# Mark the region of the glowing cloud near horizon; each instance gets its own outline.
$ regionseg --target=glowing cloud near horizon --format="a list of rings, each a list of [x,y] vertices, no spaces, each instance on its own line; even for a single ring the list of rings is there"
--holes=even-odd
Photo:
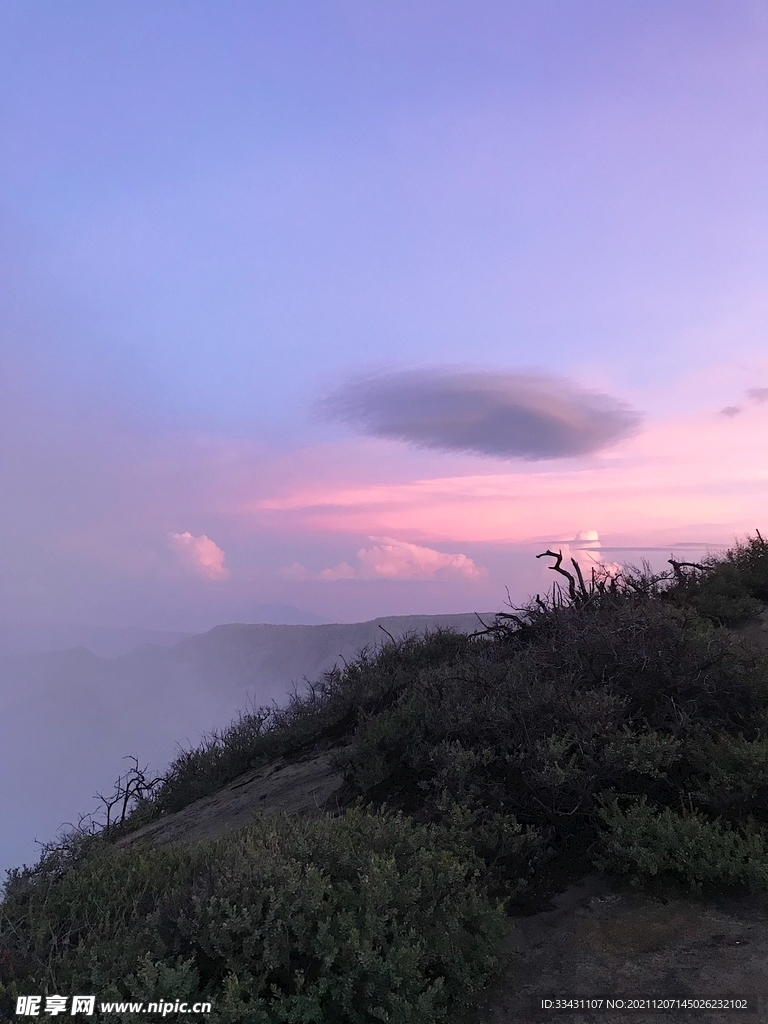
[[[594,529],[579,530],[572,540],[554,542],[553,547],[559,549],[566,564],[583,561],[587,570],[595,569],[599,567],[601,571],[611,576],[616,575],[622,571],[622,565],[617,561],[606,562],[601,551],[601,543],[598,531]]]

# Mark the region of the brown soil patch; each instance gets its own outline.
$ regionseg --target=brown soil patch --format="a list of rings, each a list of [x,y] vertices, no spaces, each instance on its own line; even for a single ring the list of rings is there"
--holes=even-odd
[[[742,1020],[752,1023],[768,1021],[768,906],[756,897],[723,898],[712,903],[679,896],[656,897],[622,889],[608,880],[591,876],[552,900],[552,909],[513,920],[505,948],[505,969],[500,979],[461,1024],[529,1024],[534,1021],[561,1020],[573,1024],[656,1024],[662,1021],[713,1024]],[[755,996],[763,995],[760,1012],[666,1011],[536,1011],[535,1004],[544,997],[645,997],[649,998]]]

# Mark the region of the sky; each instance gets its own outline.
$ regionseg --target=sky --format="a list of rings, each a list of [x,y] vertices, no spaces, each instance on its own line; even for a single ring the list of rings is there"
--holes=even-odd
[[[0,20],[0,625],[38,623],[196,631],[229,621],[356,621],[378,615],[493,610],[549,586],[553,574],[533,555],[553,546],[584,561],[664,563],[672,552],[707,553],[768,524],[768,4],[763,0],[371,0],[216,1],[3,0]]]

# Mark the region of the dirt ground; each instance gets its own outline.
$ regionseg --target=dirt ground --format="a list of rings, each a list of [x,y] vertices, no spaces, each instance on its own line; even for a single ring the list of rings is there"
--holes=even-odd
[[[642,895],[607,878],[589,877],[553,899],[551,909],[513,920],[505,950],[505,968],[497,983],[488,990],[478,1007],[464,1018],[460,1024],[527,1024],[534,1021],[561,1020],[573,1024],[658,1024],[662,1021],[713,1024],[729,1021],[768,1021],[768,903],[753,897],[727,897],[705,902],[677,894]],[[672,1011],[544,1010],[534,1008],[543,1000],[575,996],[601,998],[643,997],[647,999],[750,996],[753,1010],[719,1013],[709,1010]]]

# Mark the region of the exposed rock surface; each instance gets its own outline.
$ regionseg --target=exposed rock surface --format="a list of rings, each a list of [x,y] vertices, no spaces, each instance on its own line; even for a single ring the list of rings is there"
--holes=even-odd
[[[139,842],[151,842],[162,845],[176,842],[187,843],[214,838],[251,823],[255,814],[282,812],[314,816],[337,811],[336,797],[342,785],[342,776],[331,766],[331,753],[325,752],[301,760],[287,761],[282,759],[244,774],[217,792],[201,799],[177,812],[165,816],[122,838],[117,845],[127,847]]]

